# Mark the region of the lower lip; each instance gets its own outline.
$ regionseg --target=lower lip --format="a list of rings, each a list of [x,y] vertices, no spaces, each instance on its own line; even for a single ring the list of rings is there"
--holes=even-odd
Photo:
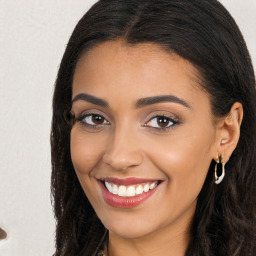
[[[99,181],[99,183],[101,190],[103,198],[108,204],[114,207],[121,208],[132,208],[137,206],[144,202],[147,199],[153,195],[156,190],[161,184],[160,184],[153,189],[143,193],[142,194],[131,197],[121,197],[117,195],[115,195],[109,192],[106,188],[103,183]]]

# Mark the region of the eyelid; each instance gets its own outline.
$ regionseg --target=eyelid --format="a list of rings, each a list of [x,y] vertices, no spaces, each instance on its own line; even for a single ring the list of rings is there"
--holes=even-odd
[[[79,121],[81,121],[86,118],[92,116],[90,117],[94,116],[98,116],[102,117],[107,124],[111,124],[110,123],[106,118],[101,115],[97,114],[84,114],[86,115],[81,115],[83,116],[79,117]],[[88,124],[89,125],[93,126],[102,125],[107,125],[103,123],[101,124],[94,124],[96,125]]]
[[[156,117],[165,117],[169,119],[171,119],[175,121],[179,122],[181,118],[177,116],[177,115],[170,112],[164,111],[155,111],[151,113],[146,117],[146,121],[145,123],[149,122],[152,119]]]
[[[88,114],[82,114],[80,117],[79,116],[77,120],[80,121],[85,118],[91,116],[100,116],[108,123],[110,123],[104,116],[96,113],[86,113]]]
[[[99,129],[110,124],[111,124],[108,117],[106,117],[106,114],[102,111],[100,111],[96,109],[89,109],[91,110],[86,110],[81,112],[81,114],[77,115],[79,116],[75,118],[75,122],[77,122],[83,126],[88,128],[89,129]],[[104,119],[104,123],[105,121],[108,123],[98,124],[90,124],[85,122],[84,119],[89,116],[94,116],[92,115],[100,116]]]
[[[84,117],[90,115],[99,115],[103,117],[103,118],[109,122],[110,119],[103,111],[95,109],[89,109],[91,110],[87,110],[81,111],[81,112],[76,118],[75,116],[75,120],[79,120],[79,118]]]
[[[144,125],[147,127],[149,127],[157,129],[165,129],[170,128],[178,123],[179,122],[173,119],[173,118],[162,116],[157,116],[152,118]],[[169,125],[165,127],[161,127],[159,126],[160,127],[155,127],[151,125],[148,124],[154,120],[154,119],[161,118],[159,117],[163,117],[167,119],[169,123],[173,123],[171,124],[167,124]]]
[[[179,117],[176,117],[178,116],[174,114],[169,112],[167,114],[166,111],[161,111],[152,113],[147,117],[146,121],[143,126],[146,127],[154,129],[161,131],[162,129],[162,131],[174,128],[174,126],[175,126],[181,123],[181,121]],[[147,124],[155,118],[159,118],[157,117],[164,117],[170,120],[170,122],[173,122],[173,124],[169,126],[165,127],[156,127],[150,126]]]

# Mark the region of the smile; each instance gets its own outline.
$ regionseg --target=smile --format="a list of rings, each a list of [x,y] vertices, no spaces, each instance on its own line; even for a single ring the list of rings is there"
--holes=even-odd
[[[148,192],[151,188],[151,190],[153,189],[158,185],[158,181],[156,181],[149,183],[139,184],[126,186],[122,185],[120,185],[105,181],[105,186],[109,192],[115,195],[117,195],[121,197],[132,197]]]
[[[99,180],[99,184],[101,189],[103,200],[104,198],[105,202],[114,207],[121,208],[132,208],[140,204],[153,195],[159,186],[161,185],[162,181],[156,180],[150,180],[133,178],[123,179],[107,178],[109,179]]]

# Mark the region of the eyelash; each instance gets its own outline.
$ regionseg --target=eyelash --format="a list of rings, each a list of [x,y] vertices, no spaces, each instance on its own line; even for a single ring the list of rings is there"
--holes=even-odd
[[[155,115],[150,118],[143,126],[158,130],[159,131],[165,131],[173,128],[177,125],[181,123],[180,122],[178,119],[169,117],[163,114],[158,114],[160,115]],[[99,114],[95,113],[86,113],[88,114],[83,114],[76,120],[83,125],[91,129],[98,129],[103,127],[101,126],[109,125],[110,123],[105,117]],[[166,119],[169,123],[173,123],[172,124],[166,127],[155,127],[148,125],[148,123],[155,119],[159,119],[157,118],[162,118]],[[90,117],[92,118],[93,116],[103,118],[104,123],[105,121],[108,123],[98,124],[89,124],[85,122],[85,118]]]
[[[76,120],[80,123],[84,126],[85,126],[92,129],[96,129],[102,127],[102,126],[110,124],[110,122],[103,116],[99,114],[95,113],[86,113],[88,114],[83,114]],[[104,118],[102,119],[105,121],[107,121],[107,124],[94,124],[96,125],[89,124],[85,122],[85,118],[90,117],[92,118],[93,116],[98,117]]]
[[[176,125],[180,124],[180,121],[178,119],[164,115],[165,114],[158,114],[160,115],[155,115],[150,118],[149,121],[148,120],[144,126],[145,127],[147,127],[158,130],[159,131],[166,131],[170,129],[173,129]],[[149,126],[148,123],[153,121],[155,119],[160,119],[158,118],[162,118],[166,120],[168,122],[173,124],[167,124],[170,126],[164,127],[157,127]]]

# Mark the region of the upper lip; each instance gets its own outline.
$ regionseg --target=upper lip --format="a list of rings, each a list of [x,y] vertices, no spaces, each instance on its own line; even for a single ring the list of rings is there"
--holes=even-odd
[[[122,178],[122,179],[114,177],[106,177],[99,180],[103,181],[116,184],[119,185],[132,185],[137,184],[148,183],[158,181],[162,181],[158,179],[136,178],[137,177]]]

